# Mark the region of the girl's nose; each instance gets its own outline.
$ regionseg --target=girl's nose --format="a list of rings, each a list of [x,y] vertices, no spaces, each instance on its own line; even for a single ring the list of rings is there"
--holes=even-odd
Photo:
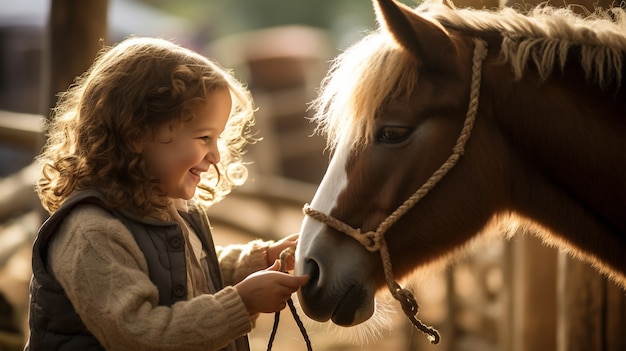
[[[221,158],[220,155],[220,154],[217,148],[216,148],[208,151],[205,157],[206,160],[213,164],[215,164],[219,163]]]

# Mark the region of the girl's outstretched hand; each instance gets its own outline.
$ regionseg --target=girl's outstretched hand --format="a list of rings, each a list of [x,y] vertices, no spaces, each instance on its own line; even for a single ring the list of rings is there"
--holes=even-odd
[[[299,234],[297,233],[288,236],[276,242],[271,244],[267,249],[267,257],[266,257],[268,265],[272,265],[275,261],[280,259],[280,254],[286,249],[291,248],[295,249],[298,242]],[[295,259],[291,256],[289,256],[285,263],[284,271],[289,271],[294,269]]]
[[[242,281],[234,286],[237,290],[242,299],[244,304],[251,315],[259,313],[270,313],[282,310],[286,307],[286,302],[299,287],[308,283],[310,277],[308,275],[302,276],[293,276],[286,273],[279,272],[280,264],[276,260],[273,265],[266,269],[252,274],[247,277]]]

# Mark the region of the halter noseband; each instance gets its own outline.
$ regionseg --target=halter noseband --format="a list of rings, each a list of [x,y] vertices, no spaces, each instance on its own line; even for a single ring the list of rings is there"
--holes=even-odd
[[[345,223],[331,216],[318,211],[306,204],[302,210],[305,214],[355,239],[371,252],[380,251],[387,285],[393,297],[401,303],[404,312],[414,325],[428,336],[429,340],[434,344],[439,343],[440,337],[438,331],[425,325],[419,320],[415,318],[419,307],[411,291],[400,286],[394,279],[390,257],[384,234],[397,220],[407,212],[429,192],[455,165],[464,152],[465,146],[471,134],[478,107],[482,63],[487,54],[487,44],[482,40],[475,37],[474,42],[473,61],[471,81],[471,88],[469,106],[463,127],[451,154],[448,158],[417,191],[382,222],[375,231],[361,233],[361,229],[352,227]]]

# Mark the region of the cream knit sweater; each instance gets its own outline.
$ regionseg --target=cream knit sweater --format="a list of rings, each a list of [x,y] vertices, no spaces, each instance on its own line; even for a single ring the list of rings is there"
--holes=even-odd
[[[267,267],[265,253],[268,243],[258,240],[245,245],[235,245],[217,249],[219,263],[223,276],[225,288],[213,294],[200,294],[170,307],[158,306],[158,290],[149,278],[148,267],[142,252],[125,225],[106,211],[94,205],[84,204],[76,207],[65,219],[54,238],[49,251],[49,262],[53,273],[65,290],[74,307],[88,328],[107,350],[216,350],[250,331],[255,317],[249,315],[241,299],[233,285],[251,273]]]

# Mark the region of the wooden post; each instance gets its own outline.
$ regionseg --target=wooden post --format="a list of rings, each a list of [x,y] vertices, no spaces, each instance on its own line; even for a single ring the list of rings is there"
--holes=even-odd
[[[517,351],[555,350],[556,344],[556,270],[557,254],[555,249],[544,246],[539,239],[530,235],[519,233],[511,240],[512,265],[510,269],[512,274],[511,286],[509,290],[511,302],[510,325],[511,330],[509,334],[511,338],[507,343],[506,349]]]
[[[557,351],[583,351],[594,350],[611,351],[626,350],[626,293],[615,284],[599,274],[595,269],[588,264],[574,259],[564,253],[560,253],[558,259],[559,274],[558,281],[558,346]]]
[[[56,105],[57,97],[60,92],[66,91],[75,78],[88,69],[102,45],[102,41],[106,39],[107,25],[108,0],[75,1],[71,0],[52,0],[47,28],[46,39],[43,46],[42,57],[42,65],[40,113],[46,118],[50,118],[50,109]],[[40,136],[36,154],[46,142],[45,130]],[[39,210],[43,218],[48,217],[38,200],[32,205]]]
[[[58,93],[66,90],[76,77],[88,69],[106,39],[108,0],[75,1],[71,0],[52,0],[48,26],[48,39],[43,60],[44,64],[44,90],[42,105],[44,109],[41,114],[48,116],[48,108],[52,108],[56,103]]]

